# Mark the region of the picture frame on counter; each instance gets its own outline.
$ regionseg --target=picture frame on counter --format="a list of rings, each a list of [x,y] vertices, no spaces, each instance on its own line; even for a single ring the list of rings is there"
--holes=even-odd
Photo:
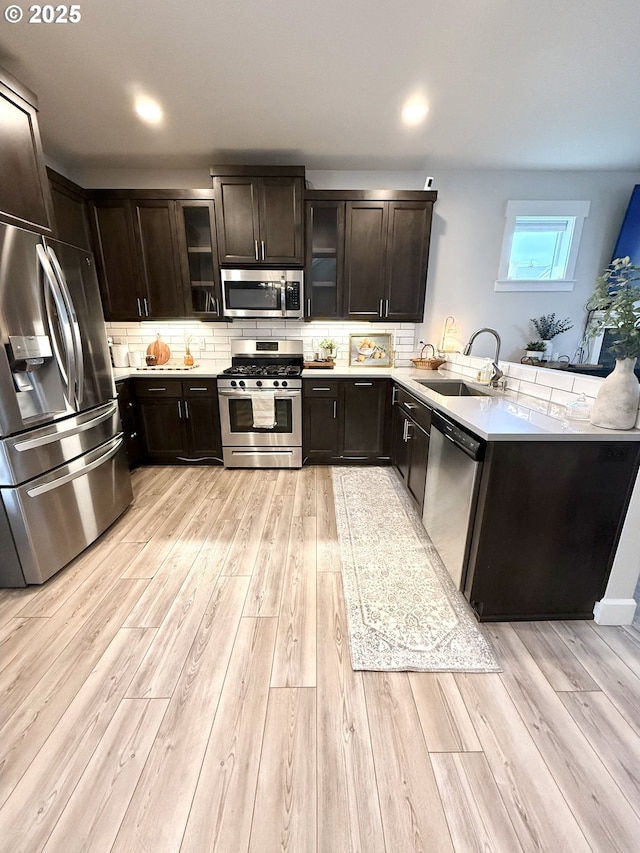
[[[390,367],[392,363],[393,352],[392,345],[392,335],[387,333],[381,334],[350,334],[349,339],[349,366],[362,367]]]

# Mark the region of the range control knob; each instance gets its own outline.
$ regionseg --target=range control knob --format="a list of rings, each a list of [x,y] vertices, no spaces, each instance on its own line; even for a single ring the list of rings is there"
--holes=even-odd
[[[288,386],[288,382],[285,380],[283,380],[282,383],[281,382],[283,388],[286,388]]]
[[[243,388],[245,387],[245,382],[244,380],[240,380],[239,382],[239,386]]]
[[[258,387],[262,387],[262,383],[263,384],[261,380],[257,380],[256,382],[256,386]]]
[[[274,389],[275,388],[279,387],[279,383],[278,380],[274,380],[273,385]]]
[[[231,386],[232,387],[236,387],[237,384],[235,380],[231,380],[230,384]]]

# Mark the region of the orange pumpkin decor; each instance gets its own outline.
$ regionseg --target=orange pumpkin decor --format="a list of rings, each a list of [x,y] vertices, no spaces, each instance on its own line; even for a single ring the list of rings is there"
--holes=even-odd
[[[155,356],[157,365],[162,365],[169,361],[171,354],[169,346],[161,340],[159,332],[155,341],[147,347],[147,354],[150,355]]]

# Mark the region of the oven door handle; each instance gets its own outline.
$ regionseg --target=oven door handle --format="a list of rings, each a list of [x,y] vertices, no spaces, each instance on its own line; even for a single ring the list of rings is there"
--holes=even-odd
[[[255,393],[262,393],[261,389],[250,389],[239,391],[236,389],[218,389],[219,396],[243,398]],[[274,389],[275,398],[289,398],[301,396],[301,390],[281,391],[278,389]],[[267,389],[265,390],[269,391],[272,389]]]

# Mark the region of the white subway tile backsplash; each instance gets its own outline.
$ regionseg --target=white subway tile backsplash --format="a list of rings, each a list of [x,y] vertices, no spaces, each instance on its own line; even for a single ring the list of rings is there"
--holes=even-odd
[[[556,389],[560,389],[564,391],[571,391],[573,387],[573,383],[574,379],[573,375],[565,373],[559,370],[539,369],[536,374],[536,383]]]
[[[534,382],[529,382],[521,379],[519,393],[544,400],[550,401],[552,389],[546,386],[542,386]]]
[[[591,397],[596,397],[602,383],[603,379],[594,378],[583,376],[574,376],[573,389],[574,393],[578,394],[583,393]]]
[[[559,405],[564,406],[575,401],[578,396],[573,393],[569,392],[553,387],[550,398],[551,402]]]
[[[509,375],[516,378],[530,382],[535,382],[538,371],[535,367],[527,365],[523,365],[511,363],[509,367]]]

